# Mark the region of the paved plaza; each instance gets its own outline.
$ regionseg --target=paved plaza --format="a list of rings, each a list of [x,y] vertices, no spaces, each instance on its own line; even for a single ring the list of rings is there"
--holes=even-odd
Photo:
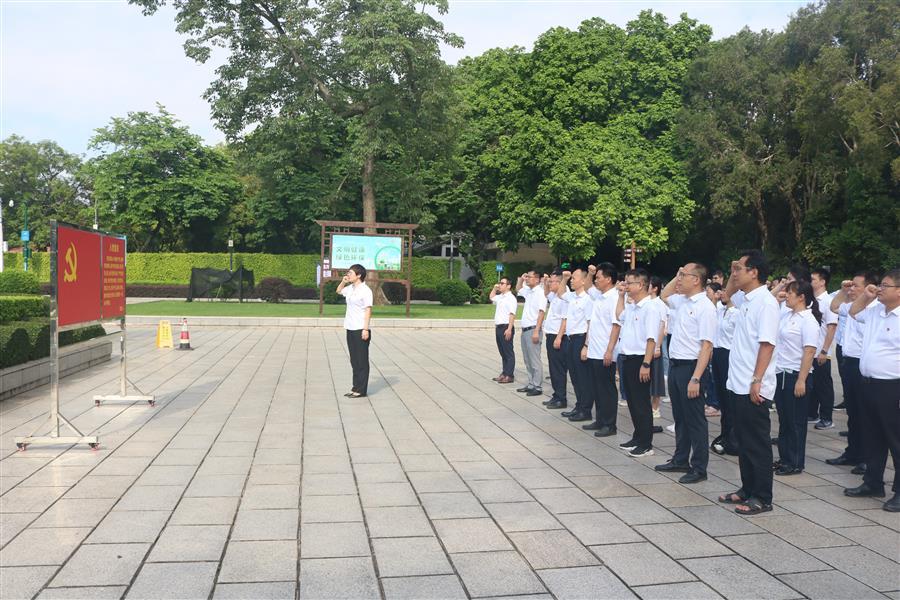
[[[145,391],[157,395],[158,405],[109,403],[95,409],[92,395],[117,391],[116,361],[62,380],[62,412],[83,431],[99,434],[102,448],[34,446],[16,453],[13,437],[28,434],[46,418],[49,391],[44,387],[0,403],[0,596],[4,598],[422,598],[510,597],[545,598],[900,598],[900,515],[883,511],[879,500],[844,497],[843,487],[860,483],[847,469],[824,464],[844,448],[845,413],[837,413],[837,427],[824,433],[810,429],[805,474],[776,479],[774,511],[744,518],[714,499],[740,486],[736,457],[710,456],[709,481],[688,487],[652,468],[667,459],[675,443],[672,434],[654,435],[655,456],[634,460],[616,447],[632,432],[626,409],[619,410],[619,438],[598,439],[540,405],[542,397],[528,398],[490,380],[500,369],[492,330],[378,330],[376,320],[371,353],[373,364],[369,398],[346,399],[352,377],[341,328],[275,327],[193,328],[193,352],[155,350],[153,328],[130,330],[130,376]],[[670,407],[664,403],[662,425],[670,424]]]

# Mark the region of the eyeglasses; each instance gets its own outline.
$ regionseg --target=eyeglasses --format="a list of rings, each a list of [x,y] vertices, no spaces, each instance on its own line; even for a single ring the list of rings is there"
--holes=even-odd
[[[640,281],[625,281],[625,285],[641,285],[642,282]]]
[[[683,278],[687,276],[693,276],[698,278],[699,280],[699,275],[695,273],[687,273],[679,272],[676,277],[680,279]]]
[[[880,289],[895,288],[896,288],[900,287],[900,286],[896,285],[890,285],[880,284],[876,286],[876,287]]]

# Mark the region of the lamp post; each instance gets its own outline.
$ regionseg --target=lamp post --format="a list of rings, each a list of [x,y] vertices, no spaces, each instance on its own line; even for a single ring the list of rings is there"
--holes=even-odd
[[[233,271],[233,259],[234,247],[234,243],[232,238],[228,238],[228,245],[230,257],[229,265],[230,263],[229,271]]]
[[[98,216],[98,208],[97,199],[95,196],[94,201],[94,216],[93,227],[94,231],[99,229]]]
[[[2,203],[2,199],[0,199],[0,273],[4,272],[4,254],[6,250],[6,244],[4,240],[3,236]],[[9,203],[10,208],[15,204],[11,199]]]
[[[24,271],[28,271],[30,255],[30,232],[28,229],[28,219],[27,204],[23,199],[23,210],[24,214],[23,221],[23,249]]]

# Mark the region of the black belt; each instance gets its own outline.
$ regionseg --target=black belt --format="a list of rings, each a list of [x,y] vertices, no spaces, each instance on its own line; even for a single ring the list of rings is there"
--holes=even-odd
[[[521,329],[522,332],[526,332],[535,329],[536,326],[530,326]]]
[[[873,378],[862,376],[861,381],[868,384],[890,384],[895,385],[900,384],[900,379],[881,379]]]
[[[695,365],[698,359],[678,359],[670,358],[669,363],[673,366],[680,366]]]
[[[566,337],[573,338],[571,337],[584,336],[587,334],[585,333],[577,333],[575,334],[566,334]]]

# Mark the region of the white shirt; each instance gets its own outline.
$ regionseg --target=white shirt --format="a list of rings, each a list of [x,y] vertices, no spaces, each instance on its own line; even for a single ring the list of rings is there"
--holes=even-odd
[[[543,287],[539,285],[532,288],[526,285],[517,294],[525,299],[523,310],[520,323],[523,328],[536,326],[540,311],[545,313],[547,306],[547,301],[544,292]]]
[[[632,302],[626,304],[620,320],[622,327],[620,334],[620,353],[626,355],[646,355],[646,342],[651,339],[655,341],[658,334],[661,322],[659,311],[654,309],[651,297],[647,296],[637,303]]]
[[[860,358],[860,371],[863,376],[878,379],[896,380],[900,378],[900,306],[887,313],[885,307],[880,301],[874,301],[865,309],[852,318],[858,323],[863,325],[863,339],[862,354]]]
[[[863,328],[859,319],[850,318],[849,309],[852,304],[851,301],[840,305],[838,314],[844,316],[846,320],[843,335],[842,352],[844,356],[848,356],[852,358],[861,358],[863,343]],[[872,306],[873,302],[868,306]]]
[[[509,325],[509,318],[510,314],[515,315],[518,308],[518,303],[515,297],[510,291],[500,294],[496,294],[492,300],[495,306],[495,310],[494,321],[495,325]]]
[[[763,285],[741,297],[729,359],[729,373],[726,388],[738,395],[749,395],[761,342],[762,343],[777,344],[780,310],[777,302],[768,289]],[[776,365],[774,355],[762,377],[760,395],[770,401],[773,397],[776,385],[775,371]]]
[[[554,292],[550,292],[547,297],[549,304],[549,310],[545,318],[543,327],[546,334],[559,334],[561,323],[566,317],[567,313],[567,302],[561,297]]]
[[[822,316],[822,320],[816,347],[816,355],[824,351],[825,353],[830,355],[831,347],[827,348],[823,348],[829,325],[836,325],[838,320],[837,316],[830,308],[831,298],[827,291],[816,297]]]
[[[616,315],[616,309],[619,295],[617,289],[613,287],[604,293],[592,286],[588,292],[593,301],[593,309],[589,318],[590,324],[588,338],[588,359],[602,359],[606,353],[614,325],[620,325]],[[617,353],[614,347],[613,354],[614,359]]]
[[[669,307],[658,295],[656,298],[652,298],[652,307],[658,312],[660,320],[660,326],[669,323],[669,313],[670,315]],[[657,329],[657,335],[655,338],[658,345],[657,350],[661,347],[662,338],[659,334],[659,329]],[[671,334],[671,328],[667,331]]]
[[[570,291],[563,296],[568,303],[566,319],[566,335],[574,335],[587,333],[588,328],[587,321],[592,309],[592,301],[589,295],[584,291],[580,294]]]
[[[728,306],[719,301],[717,304],[717,311],[718,323],[716,335],[714,342],[714,348],[722,348],[730,350],[737,318],[738,310],[735,306]]]
[[[717,324],[716,308],[706,295],[705,291],[701,291],[689,297],[681,294],[674,294],[668,298],[669,305],[673,310],[674,318],[669,321],[674,324],[671,330],[672,336],[668,350],[670,358],[682,360],[693,360],[698,359],[703,341],[713,342],[716,334]]]
[[[776,372],[791,371],[799,371],[801,366],[803,354],[806,347],[817,347],[820,327],[810,309],[805,309],[799,312],[790,311],[782,314],[779,329],[775,355]]]
[[[346,309],[344,323],[345,329],[352,331],[361,330],[365,328],[365,309],[373,305],[373,294],[370,288],[366,284],[362,282],[358,284],[351,284],[347,285],[342,289],[341,294],[346,300]]]

